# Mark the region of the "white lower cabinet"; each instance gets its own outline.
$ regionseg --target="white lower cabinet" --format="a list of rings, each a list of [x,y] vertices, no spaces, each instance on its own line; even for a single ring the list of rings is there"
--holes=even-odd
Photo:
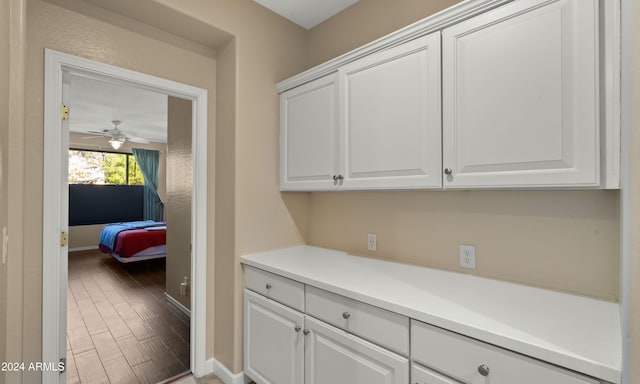
[[[311,316],[385,348],[404,356],[409,356],[409,319],[405,316],[329,292],[310,286],[306,286],[306,313]]]
[[[409,364],[408,359],[339,329],[308,316],[305,320],[305,330],[309,332],[305,339],[305,384],[407,384],[409,379]]]
[[[245,289],[244,294],[244,330],[245,334],[244,345],[244,355],[245,373],[259,384],[299,384],[303,382],[303,350],[304,344],[302,328],[304,324],[304,315],[298,312],[265,297]]]
[[[604,382],[564,368],[422,322],[394,312],[254,268],[248,268],[245,280],[244,301],[244,362],[246,375],[258,384],[526,384],[598,384]]]
[[[477,340],[417,321],[412,321],[411,332],[412,338],[411,353],[413,360],[444,374],[465,383],[476,384],[538,384],[542,383],[559,384],[593,384],[601,382],[582,375]],[[432,381],[425,381],[426,384],[457,383],[456,381]]]
[[[244,362],[246,375],[259,384],[409,384],[409,359],[355,335],[347,330],[348,324],[341,329],[281,304],[249,289],[244,289],[244,306]],[[408,326],[403,339],[408,337]],[[356,307],[354,313],[358,313]]]

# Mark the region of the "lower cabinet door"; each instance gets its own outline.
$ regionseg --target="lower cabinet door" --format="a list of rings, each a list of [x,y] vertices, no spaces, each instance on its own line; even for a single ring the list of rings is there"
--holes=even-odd
[[[245,315],[244,320],[244,355],[245,373],[258,384],[302,384],[304,375],[303,371],[304,367],[303,352],[304,338],[302,328],[304,321],[303,314],[245,289],[244,294]]]
[[[405,384],[409,382],[409,364],[408,359],[306,315],[305,320],[305,371],[305,384]]]

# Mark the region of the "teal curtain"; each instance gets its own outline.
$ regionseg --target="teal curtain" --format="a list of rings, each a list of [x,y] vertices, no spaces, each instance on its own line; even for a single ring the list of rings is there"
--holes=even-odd
[[[143,214],[145,220],[163,221],[163,203],[157,193],[158,183],[159,152],[155,150],[149,150],[137,148],[133,148],[133,153],[140,168],[143,174],[145,183],[144,188],[144,201]]]

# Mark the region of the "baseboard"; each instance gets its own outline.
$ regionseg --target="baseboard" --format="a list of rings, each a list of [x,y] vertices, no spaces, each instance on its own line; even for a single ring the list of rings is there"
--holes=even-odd
[[[191,311],[178,301],[167,293],[165,291],[164,296],[165,294],[165,299],[171,304],[186,315],[190,317],[191,317]]]
[[[100,248],[97,246],[86,246],[84,247],[79,247],[69,248],[68,251],[69,252],[83,251],[90,250],[96,250]]]
[[[212,358],[207,361],[207,371],[212,366],[213,373],[217,375],[225,384],[246,384],[250,382],[249,378],[245,378],[244,372],[237,373],[239,374],[234,374],[230,371],[221,363],[213,358]]]
[[[209,374],[214,373],[216,362],[217,361],[213,358],[206,360],[205,365],[205,371],[204,375],[208,375]]]

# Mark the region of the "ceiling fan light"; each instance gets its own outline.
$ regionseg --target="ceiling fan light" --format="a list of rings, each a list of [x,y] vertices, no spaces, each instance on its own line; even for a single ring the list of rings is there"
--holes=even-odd
[[[113,139],[111,140],[109,140],[109,142],[113,149],[116,150],[120,149],[120,148],[123,143],[124,142],[119,140]]]

